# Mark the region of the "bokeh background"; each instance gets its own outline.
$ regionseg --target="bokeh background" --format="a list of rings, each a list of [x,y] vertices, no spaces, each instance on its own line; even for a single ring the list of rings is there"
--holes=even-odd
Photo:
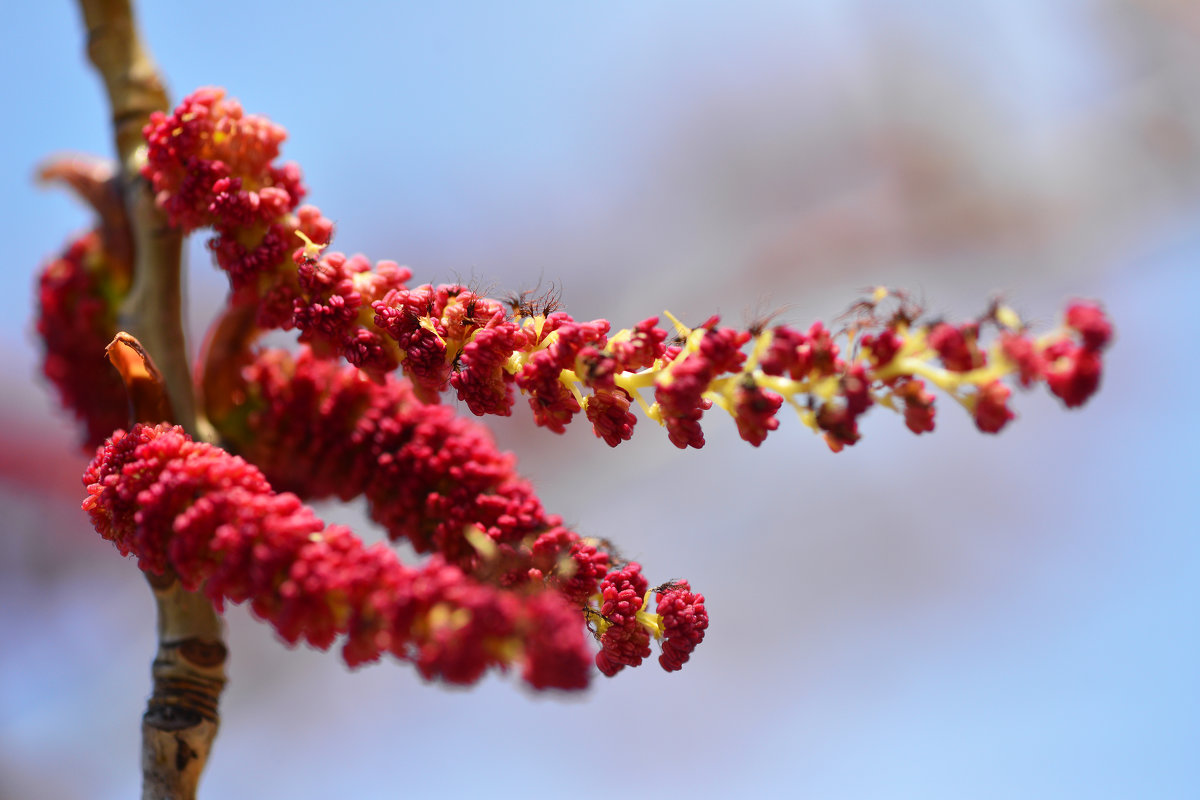
[[[338,247],[411,265],[419,282],[475,278],[502,291],[556,283],[576,318],[609,317],[619,328],[668,308],[689,321],[717,312],[736,323],[779,308],[787,322],[830,321],[870,284],[910,287],[937,313],[971,316],[999,291],[1026,316],[1049,324],[1069,296],[1102,298],[1119,327],[1102,392],[1083,411],[1066,413],[1045,393],[1017,395],[1018,422],[997,438],[981,435],[947,403],[935,435],[915,438],[885,409],[867,416],[862,443],[836,456],[791,417],[757,451],[737,438],[732,422],[713,412],[703,451],[679,452],[647,421],[634,441],[610,451],[581,424],[562,438],[531,427],[526,417],[490,422],[553,509],[587,534],[611,537],[656,580],[686,576],[710,599],[711,634],[682,673],[667,676],[652,664],[596,683],[583,697],[532,696],[510,678],[491,678],[468,692],[423,684],[411,668],[391,662],[350,673],[333,654],[287,650],[241,608],[228,613],[232,656],[221,731],[201,789],[204,797],[605,797],[617,790],[643,796],[881,798],[1189,798],[1200,796],[1200,543],[1196,519],[1200,224],[1200,6],[1189,0],[824,0],[780,2],[430,3],[185,2],[143,3],[143,28],[176,96],[215,83],[290,129],[286,155],[304,166],[312,200],[338,223]],[[0,798],[125,798],[138,795],[138,736],[153,645],[153,602],[136,569],[90,531],[81,512],[76,432],[40,380],[31,317],[34,269],[89,217],[71,198],[32,186],[34,164],[55,151],[111,152],[102,90],[85,59],[79,13],[62,0],[7,9],[3,69],[0,343]],[[222,299],[222,280],[193,241],[188,322],[197,337]],[[323,508],[331,519],[355,521],[356,508]]]

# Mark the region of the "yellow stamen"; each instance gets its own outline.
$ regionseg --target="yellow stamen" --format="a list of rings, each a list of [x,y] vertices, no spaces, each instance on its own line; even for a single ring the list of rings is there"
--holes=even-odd
[[[464,537],[468,542],[485,561],[489,561],[494,559],[499,551],[496,544],[478,525],[468,525],[464,527],[463,533]]]
[[[1022,322],[1018,314],[1010,307],[1002,305],[995,310],[995,318],[1000,324],[1009,330],[1015,332],[1022,330]]]
[[[432,318],[428,316],[423,316],[418,319],[419,326],[434,335],[442,346],[445,347],[446,343],[443,337],[439,334]]]
[[[664,310],[664,314],[673,324],[679,337],[685,339],[691,334],[692,330],[685,325],[668,310]]]
[[[647,591],[644,596],[642,606],[636,613],[635,617],[638,623],[649,630],[650,633],[657,639],[661,639],[665,632],[663,621],[661,615],[647,611],[652,593],[651,591]]]
[[[298,230],[294,233],[304,242],[304,250],[303,257],[307,260],[315,260],[319,257],[321,252],[329,246],[329,243],[319,244],[314,243],[304,232]]]

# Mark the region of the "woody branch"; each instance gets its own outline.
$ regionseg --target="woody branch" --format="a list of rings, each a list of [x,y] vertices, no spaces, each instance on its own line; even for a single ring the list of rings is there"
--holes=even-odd
[[[156,206],[150,186],[138,175],[142,130],[152,112],[168,108],[167,93],[156,67],[139,34],[129,0],[79,0],[87,34],[88,55],[107,88],[119,168],[116,179],[120,187],[132,251],[132,284],[119,313],[119,326],[134,336],[116,339],[108,352],[130,391],[134,413],[130,422],[177,422],[195,436],[198,426],[184,338],[181,308],[181,232],[171,227]],[[226,654],[221,623],[208,598],[183,589],[174,573],[149,579],[157,607],[158,650],[153,663],[153,691],[143,718],[143,799],[193,798],[219,723],[217,703],[225,681],[224,666]],[[152,352],[162,371],[156,370],[148,354]]]

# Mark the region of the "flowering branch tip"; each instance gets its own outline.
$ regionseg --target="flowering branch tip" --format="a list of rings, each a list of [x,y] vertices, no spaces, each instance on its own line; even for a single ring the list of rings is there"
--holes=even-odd
[[[784,324],[722,327],[716,315],[693,327],[668,312],[616,331],[607,319],[581,321],[560,310],[558,293],[497,299],[462,283],[408,285],[413,273],[397,263],[330,251],[335,226],[314,206],[301,204],[306,192],[298,166],[278,161],[285,130],[244,110],[221,89],[204,87],[146,123],[143,173],[165,218],[184,232],[208,228],[215,261],[230,277],[231,301],[209,337],[198,379],[207,415],[225,448],[197,442],[175,427],[162,377],[137,339],[119,332],[106,349],[134,409],[123,421],[72,359],[113,336],[116,308],[129,290],[128,250],[112,232],[123,223],[104,211],[111,183],[100,168],[69,162],[45,173],[93,196],[102,224],[47,267],[41,283],[39,329],[47,343],[46,371],[101,441],[116,427],[138,423],[107,438],[86,474],[86,508],[97,530],[150,574],[169,572],[216,604],[246,602],[286,640],[326,648],[338,639],[352,667],[389,654],[415,664],[424,677],[471,684],[489,669],[517,668],[534,688],[582,689],[594,664],[606,676],[643,663],[658,641],[662,668],[679,670],[705,637],[709,621],[705,598],[682,579],[651,587],[639,564],[621,559],[606,541],[581,536],[552,516],[484,429],[438,401],[451,391],[474,416],[510,415],[522,395],[537,425],[559,433],[581,414],[610,447],[632,438],[637,405],[680,449],[705,446],[702,419],[715,406],[732,418],[739,436],[757,448],[780,426],[779,413],[787,406],[835,452],[860,441],[859,419],[874,406],[889,408],[917,435],[933,431],[938,393],[965,409],[981,432],[998,433],[1013,419],[1011,392],[1041,383],[1069,409],[1084,404],[1098,389],[1113,325],[1096,302],[1071,302],[1058,329],[1035,335],[1012,308],[995,301],[978,317],[957,323],[926,315],[903,291],[875,286],[830,329],[818,320],[804,329]],[[430,559],[422,568],[407,567],[383,545],[367,547],[343,527],[324,525],[302,501],[360,497],[392,541],[403,539]],[[302,346],[297,354],[253,348],[257,336],[271,329],[296,330]],[[600,643],[594,655],[586,646],[585,629]]]

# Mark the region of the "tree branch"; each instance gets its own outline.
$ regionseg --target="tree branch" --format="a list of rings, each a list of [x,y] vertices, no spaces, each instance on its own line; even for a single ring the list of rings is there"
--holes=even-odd
[[[143,718],[143,800],[190,800],[195,797],[197,785],[219,726],[218,702],[225,683],[224,666],[227,654],[221,622],[209,600],[197,593],[184,590],[174,572],[160,576],[145,574],[155,596],[158,613],[158,651],[152,667],[153,691]],[[130,399],[133,421],[158,422],[173,415],[160,372],[136,338],[120,331],[106,349],[107,357],[120,374]]]
[[[158,650],[152,667],[153,691],[143,718],[142,768],[143,772],[143,800],[190,800],[195,797],[198,783],[219,726],[218,702],[225,683],[224,667],[227,655],[221,622],[208,599],[200,594],[184,590],[173,572],[163,576],[147,575],[158,607]]]
[[[126,211],[129,216],[135,259],[132,285],[119,313],[119,327],[132,333],[160,362],[177,419],[192,435],[196,434],[194,398],[183,329],[181,270],[182,234],[170,226],[155,205],[150,187],[140,175],[141,131],[152,112],[168,110],[168,98],[158,71],[138,32],[129,0],[79,0],[87,31],[89,57],[106,86],[110,104],[114,136],[121,170]]]
[[[79,0],[86,27],[89,57],[106,85],[134,256],[132,286],[120,310],[119,325],[134,335],[122,334],[110,345],[109,355],[130,390],[134,421],[174,421],[196,436],[199,427],[183,329],[181,259],[182,236],[157,209],[148,183],[140,176],[142,129],[153,111],[167,111],[168,97],[153,61],[138,32],[129,0]],[[184,590],[175,575],[147,576],[157,602],[158,651],[152,667],[153,691],[143,718],[143,800],[190,800],[194,795],[219,725],[218,701],[225,682],[226,651],[221,621],[210,602],[202,595]],[[149,353],[157,355],[162,371],[156,369]]]

